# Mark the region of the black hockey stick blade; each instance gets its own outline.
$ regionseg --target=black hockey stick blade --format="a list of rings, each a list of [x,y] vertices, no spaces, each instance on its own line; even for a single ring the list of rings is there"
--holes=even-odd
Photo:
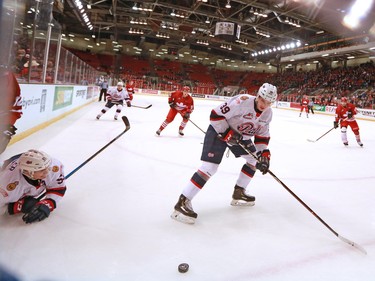
[[[125,125],[125,131],[124,132],[128,131],[130,128],[130,123],[127,117],[126,116],[122,116],[122,119]]]
[[[344,242],[352,246],[358,250],[362,253],[366,255],[367,255],[367,252],[363,247],[356,243],[350,240],[339,235],[337,235],[338,238]]]
[[[147,106],[143,106],[131,105],[133,107],[145,109],[151,108],[150,107],[153,105],[151,104]]]

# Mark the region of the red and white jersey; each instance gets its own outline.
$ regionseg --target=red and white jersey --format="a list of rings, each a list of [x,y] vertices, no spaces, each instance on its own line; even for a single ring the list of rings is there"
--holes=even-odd
[[[353,121],[355,120],[354,115],[358,114],[357,113],[357,111],[354,105],[353,104],[348,102],[345,107],[343,105],[339,104],[336,109],[335,114],[335,121],[341,121],[345,119],[347,119],[344,121]],[[348,114],[348,112],[351,112],[353,116],[352,118],[348,119],[347,120]]]
[[[309,99],[305,98],[302,98],[301,102],[301,106],[303,107],[307,107],[309,103]]]
[[[117,87],[113,88],[110,88],[108,92],[107,93],[107,100],[109,97],[109,100],[113,102],[117,102],[121,101],[128,100],[130,99],[129,95],[125,88],[123,88],[119,91]]]
[[[8,125],[14,125],[17,120],[21,117],[22,113],[22,100],[20,94],[20,88],[18,83],[15,77],[12,72],[8,72],[0,77],[0,84],[2,85],[2,89],[5,90],[4,97],[1,102],[0,113],[0,127],[2,128]]]
[[[169,103],[174,102],[175,106],[175,109],[180,112],[192,113],[194,109],[194,103],[193,98],[189,95],[188,95],[185,97],[183,97],[183,92],[181,91],[175,91],[170,94],[169,97],[168,101]]]
[[[9,203],[15,202],[24,197],[25,196],[31,196],[35,197],[40,195],[44,192],[46,192],[45,199],[52,199],[57,203],[63,196],[66,189],[64,175],[64,169],[63,165],[59,160],[52,158],[52,160],[49,173],[45,179],[36,181],[36,186],[33,185],[26,180],[19,167],[17,158],[8,164],[4,169],[0,171],[0,208]]]
[[[130,85],[131,84],[126,84],[126,89],[128,93],[134,94],[135,92],[134,84]]]
[[[262,112],[256,109],[255,101],[256,97],[245,94],[232,97],[212,110],[210,118],[210,122],[217,133],[224,133],[229,127],[242,135],[244,140],[248,140],[252,137],[254,137],[254,143],[258,151],[261,151],[267,148],[270,138],[269,125],[272,120],[272,110],[270,107]]]

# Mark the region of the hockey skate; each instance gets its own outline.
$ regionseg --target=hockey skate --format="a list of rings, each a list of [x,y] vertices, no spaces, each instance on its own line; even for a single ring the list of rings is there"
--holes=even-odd
[[[183,130],[179,130],[179,134],[180,136],[184,136]]]
[[[183,223],[190,224],[194,224],[197,217],[197,213],[194,212],[191,203],[191,201],[181,194],[177,203],[174,208],[176,210],[171,214],[171,218],[172,218]]]
[[[236,185],[235,188],[232,198],[231,205],[234,206],[254,206],[255,204],[255,197],[253,196],[248,195],[245,193],[245,189]]]
[[[101,116],[99,114],[98,116],[97,114],[96,119],[99,120]]]
[[[348,146],[348,142],[343,142],[344,146]]]
[[[156,135],[159,136],[160,136],[161,130],[160,129],[156,131]]]
[[[116,116],[114,116],[114,120],[118,120],[118,117]]]
[[[358,145],[362,147],[363,147],[363,143],[361,141],[357,141]]]

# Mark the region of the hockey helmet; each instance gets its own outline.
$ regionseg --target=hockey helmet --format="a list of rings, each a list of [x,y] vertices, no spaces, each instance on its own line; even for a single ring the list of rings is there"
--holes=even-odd
[[[188,86],[184,86],[182,89],[183,92],[190,92],[190,87]]]
[[[50,156],[47,154],[45,152],[33,149],[31,149],[22,154],[19,159],[19,166],[23,173],[25,171],[32,175],[34,172],[43,170],[49,167],[50,166],[52,161]]]
[[[123,82],[119,82],[118,81],[117,86],[119,86],[123,87]]]
[[[277,90],[275,86],[271,84],[267,83],[265,83],[259,88],[257,96],[259,96],[268,101],[272,103],[276,101],[277,97]]]
[[[342,97],[341,100],[342,103],[347,103],[348,101],[349,100],[345,97]]]

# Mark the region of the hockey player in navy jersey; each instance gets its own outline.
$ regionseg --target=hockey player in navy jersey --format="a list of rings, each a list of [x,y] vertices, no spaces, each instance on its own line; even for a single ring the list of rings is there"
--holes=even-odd
[[[267,173],[270,163],[270,153],[268,146],[270,139],[269,125],[272,119],[272,112],[271,105],[277,100],[277,90],[275,86],[265,83],[259,89],[256,97],[245,94],[238,95],[233,97],[212,110],[210,116],[210,123],[205,136],[201,157],[202,163],[198,170],[194,173],[189,182],[182,191],[171,217],[184,223],[194,224],[197,216],[193,209],[191,202],[194,197],[199,193],[207,182],[217,171],[227,147],[230,149],[235,156],[244,158],[246,161],[241,170],[235,185],[231,203],[232,206],[252,206],[255,202],[255,197],[251,196],[246,193],[246,189],[255,174],[258,168],[263,174]],[[239,142],[250,151],[258,156],[258,161],[241,147],[238,143]]]

